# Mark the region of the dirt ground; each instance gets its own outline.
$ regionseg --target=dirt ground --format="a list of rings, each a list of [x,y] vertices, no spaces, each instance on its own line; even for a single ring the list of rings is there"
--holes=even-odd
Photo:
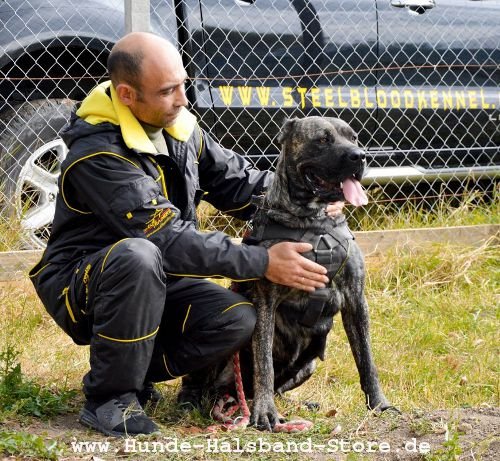
[[[500,408],[486,407],[413,413],[390,418],[368,416],[362,420],[356,429],[346,432],[339,425],[329,435],[308,437],[304,434],[291,434],[279,439],[248,429],[243,432],[209,434],[201,429],[193,427],[169,428],[167,436],[150,439],[136,439],[149,451],[141,453],[139,445],[132,440],[107,438],[84,428],[78,423],[76,414],[64,415],[45,423],[36,420],[26,425],[15,424],[12,429],[39,435],[46,440],[58,440],[68,446],[60,460],[68,461],[79,460],[95,461],[120,459],[139,460],[231,460],[239,458],[265,460],[285,460],[300,459],[318,461],[334,460],[347,461],[364,459],[383,460],[473,460],[496,461],[500,459]],[[94,455],[80,443],[110,442],[106,452],[100,452],[94,445]],[[179,452],[181,443],[185,443],[186,453]],[[158,449],[160,444],[168,450],[162,454]],[[27,459],[20,457],[9,457],[2,460]],[[158,442],[156,448],[151,445],[151,440]]]

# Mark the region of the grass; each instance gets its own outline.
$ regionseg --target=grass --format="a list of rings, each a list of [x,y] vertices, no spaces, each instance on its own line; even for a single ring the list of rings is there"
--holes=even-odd
[[[420,411],[488,406],[498,406],[499,347],[498,338],[498,310],[500,289],[499,248],[490,244],[477,248],[466,248],[441,244],[428,247],[427,251],[399,250],[369,260],[366,294],[371,311],[372,340],[374,353],[384,391],[390,400],[406,414],[416,414]],[[42,400],[59,399],[70,389],[79,389],[82,376],[87,370],[88,348],[76,346],[53,324],[27,282],[19,284],[2,286],[0,292],[0,353],[9,354],[9,366],[2,368],[0,379],[13,374],[20,386],[27,386],[35,396],[41,389],[47,392]],[[280,411],[288,417],[297,416],[314,420],[314,430],[307,435],[314,440],[325,440],[339,427],[343,434],[357,435],[367,418],[357,373],[340,319],[329,336],[325,361],[321,362],[313,378],[278,402]],[[213,423],[203,414],[198,412],[185,413],[174,404],[180,382],[174,381],[160,385],[166,400],[153,414],[162,425],[164,437],[204,438],[199,429]],[[39,418],[37,412],[14,407],[3,411],[3,424],[26,424],[26,420]],[[427,456],[427,460],[452,459],[459,451],[458,442],[452,438],[438,452]],[[418,436],[435,430],[435,423],[415,417],[411,430]],[[17,437],[20,449],[31,439],[5,431],[0,436],[0,450],[11,439]],[[249,430],[239,434],[241,443],[256,440],[262,434]],[[306,400],[320,403],[320,410],[310,412],[299,403]],[[265,434],[265,440],[270,443],[284,442],[287,437],[279,434]],[[397,429],[399,422],[394,415],[385,415],[388,425]],[[169,459],[200,459],[198,455],[173,454]],[[0,398],[2,402],[15,398],[15,392],[8,388]],[[53,409],[49,414],[71,412],[65,401],[63,406]],[[234,460],[234,454],[227,453],[212,459]],[[285,456],[287,460],[304,459],[302,453]],[[73,407],[82,403],[79,393],[72,401]],[[48,452],[39,459],[52,459],[53,452]],[[351,453],[349,459],[365,459]],[[305,435],[293,440],[306,441]],[[263,456],[250,459],[270,459]],[[67,440],[62,444],[69,450]]]
[[[375,189],[370,194],[370,201],[368,205],[360,208],[349,209],[348,213],[353,230],[379,230],[432,227],[444,227],[489,224],[498,224],[500,220],[500,210],[499,189],[495,187],[488,195],[482,191],[473,189],[464,191],[457,195],[452,193],[437,195],[434,199],[418,200],[399,199],[392,197],[387,197],[383,191]]]
[[[0,210],[0,252],[12,251],[16,251],[22,249],[22,234],[20,222],[19,220],[14,218],[2,215]]]
[[[41,437],[39,436],[23,432],[7,431],[0,431],[0,453],[13,456],[19,455],[26,459],[26,458],[33,459],[58,460],[64,449],[56,442],[52,441],[48,443]]]
[[[47,418],[69,410],[68,402],[75,396],[76,392],[63,389],[51,389],[41,386],[34,381],[25,377],[22,372],[20,363],[17,361],[19,353],[12,344],[8,344],[3,352],[0,352],[0,421],[8,418],[12,415],[19,416],[34,416],[42,418]]]

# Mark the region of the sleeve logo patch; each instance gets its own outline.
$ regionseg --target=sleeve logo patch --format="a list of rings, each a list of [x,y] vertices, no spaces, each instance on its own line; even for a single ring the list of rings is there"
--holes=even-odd
[[[144,230],[147,238],[159,230],[167,224],[176,214],[169,208],[164,209],[159,209],[155,210],[150,219],[146,222],[146,226]]]

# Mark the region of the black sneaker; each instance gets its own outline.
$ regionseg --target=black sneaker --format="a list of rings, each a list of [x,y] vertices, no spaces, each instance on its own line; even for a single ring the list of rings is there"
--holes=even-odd
[[[121,437],[129,435],[150,434],[159,432],[159,428],[151,419],[147,417],[137,399],[135,393],[126,393],[111,399],[105,402],[96,402],[88,399],[84,407],[81,411],[79,417],[80,423],[109,436]]]
[[[141,406],[145,408],[148,403],[154,406],[158,404],[163,397],[161,393],[155,388],[152,382],[147,382],[141,391],[137,392],[137,398]]]

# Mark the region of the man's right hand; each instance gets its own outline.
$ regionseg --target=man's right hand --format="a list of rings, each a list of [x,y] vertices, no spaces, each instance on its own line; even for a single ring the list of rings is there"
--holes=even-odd
[[[313,292],[317,288],[324,288],[328,280],[326,268],[302,256],[301,253],[307,252],[312,250],[312,245],[307,243],[287,242],[280,242],[268,248],[269,262],[265,277],[272,282],[309,292]]]

